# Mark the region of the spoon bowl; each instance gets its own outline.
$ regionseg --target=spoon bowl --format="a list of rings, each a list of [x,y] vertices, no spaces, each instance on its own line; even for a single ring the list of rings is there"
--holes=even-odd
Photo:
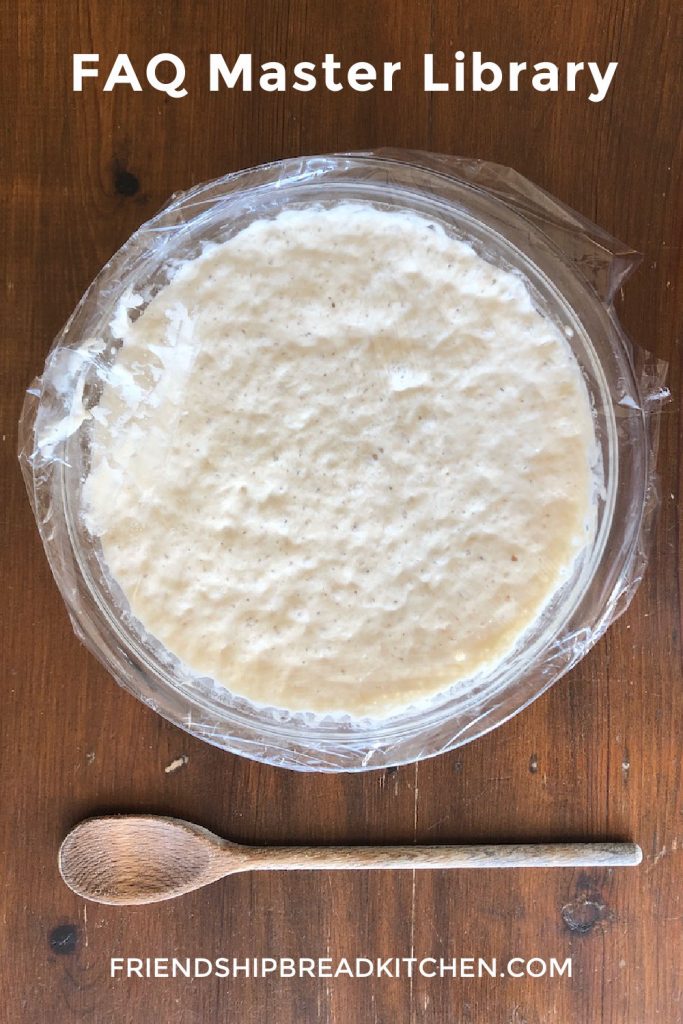
[[[190,822],[159,816],[127,816],[91,818],[81,823],[68,833],[61,846],[59,854],[59,867],[63,880],[78,895],[107,904],[130,904],[158,902],[193,890],[231,872],[230,857],[234,857],[234,871],[242,866],[241,848]]]

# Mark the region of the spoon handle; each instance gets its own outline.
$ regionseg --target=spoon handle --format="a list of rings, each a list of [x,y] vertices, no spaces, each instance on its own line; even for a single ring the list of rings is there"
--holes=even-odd
[[[562,844],[523,844],[438,846],[355,847],[267,847],[248,847],[245,870],[297,869],[302,870],[403,869],[494,868],[617,867],[638,865],[642,859],[642,851],[638,845],[630,843],[566,843]]]

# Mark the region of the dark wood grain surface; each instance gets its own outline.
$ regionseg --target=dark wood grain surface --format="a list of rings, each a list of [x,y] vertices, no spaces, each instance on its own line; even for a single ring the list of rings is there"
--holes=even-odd
[[[683,1021],[681,738],[683,734],[678,531],[680,354],[675,338],[681,298],[680,101],[681,23],[674,0],[579,0],[322,2],[317,0],[133,2],[129,0],[4,0],[0,2],[2,138],[0,154],[0,320],[2,509],[2,721],[0,1018],[10,1024],[49,1022],[198,1022],[514,1024],[676,1024]],[[627,286],[619,309],[631,337],[670,362],[672,401],[661,415],[661,505],[650,570],[630,609],[578,668],[521,715],[472,745],[416,766],[357,776],[314,776],[273,769],[206,747],[163,721],[120,689],[76,639],[46,564],[15,461],[16,425],[24,389],[40,369],[51,340],[100,266],[173,192],[225,172],[281,156],[377,146],[419,147],[508,163],[644,253],[642,267]],[[378,843],[636,839],[646,854],[640,869],[401,874],[262,875],[231,878],[174,903],[126,910],[86,905],[59,882],[56,853],[66,829],[85,815],[139,809],[181,816],[242,841],[284,843]],[[109,980],[109,956],[406,956],[573,956],[573,978],[453,980]],[[584,93],[425,94],[418,87],[423,52],[450,53],[480,49],[492,60],[619,60],[615,82],[603,104],[588,103]],[[401,60],[404,69],[393,93],[209,93],[204,78],[208,51],[253,52],[257,60],[318,60],[329,49],[345,62]],[[191,94],[180,102],[151,91],[71,92],[70,63],[72,52],[128,53],[138,66],[161,50],[181,54],[193,83]],[[164,769],[182,754],[188,759],[176,772]]]

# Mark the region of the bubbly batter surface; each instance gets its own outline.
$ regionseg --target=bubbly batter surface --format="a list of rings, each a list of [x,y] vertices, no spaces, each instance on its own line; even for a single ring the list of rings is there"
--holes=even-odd
[[[559,329],[535,309],[522,279],[495,266],[421,216],[344,203],[333,207],[289,211],[252,223],[233,238],[183,265],[135,321],[117,317],[122,344],[94,415],[92,468],[83,493],[88,524],[99,537],[108,568],[142,626],[191,669],[254,701],[293,710],[381,715],[433,694],[503,659],[562,583],[592,530],[594,433],[588,394],[575,359]]]

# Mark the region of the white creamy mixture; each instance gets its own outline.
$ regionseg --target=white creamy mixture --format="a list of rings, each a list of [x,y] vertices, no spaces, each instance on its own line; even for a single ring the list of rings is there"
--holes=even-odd
[[[564,581],[593,528],[594,432],[588,394],[576,361],[559,329],[535,309],[523,280],[495,266],[421,216],[344,203],[330,208],[308,208],[253,222],[236,236],[184,264],[133,324],[117,319],[123,342],[95,413],[92,469],[85,487],[87,522],[101,540],[105,561],[141,625],[188,666],[252,701],[290,709],[378,716],[408,705],[501,661]]]

